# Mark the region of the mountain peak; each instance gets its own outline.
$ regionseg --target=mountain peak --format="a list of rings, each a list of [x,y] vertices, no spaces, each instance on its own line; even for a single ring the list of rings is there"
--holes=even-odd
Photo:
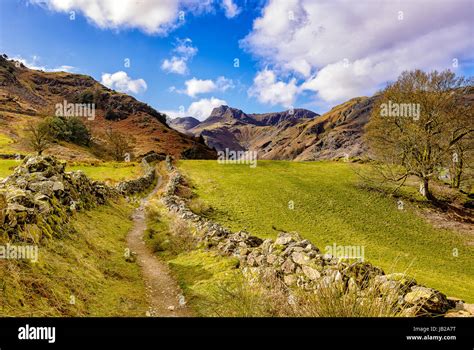
[[[217,117],[230,116],[239,119],[245,114],[242,110],[224,105],[220,105],[222,106],[216,107],[214,108],[211,113],[209,117]]]

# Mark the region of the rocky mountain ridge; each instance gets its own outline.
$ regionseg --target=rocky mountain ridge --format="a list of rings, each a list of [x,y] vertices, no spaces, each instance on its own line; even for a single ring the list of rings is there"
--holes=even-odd
[[[257,114],[247,114],[238,109],[226,106],[215,108],[207,119],[197,124],[195,122],[184,127],[184,122],[180,119],[175,119],[170,122],[170,126],[195,136],[202,136],[208,146],[222,152],[227,148],[236,151],[248,150],[257,151],[259,159],[290,160],[303,160],[334,159],[350,157],[361,157],[368,151],[363,140],[364,128],[369,119],[376,97],[358,97],[350,100],[333,108],[328,112],[321,115],[305,109],[296,109],[273,113]]]

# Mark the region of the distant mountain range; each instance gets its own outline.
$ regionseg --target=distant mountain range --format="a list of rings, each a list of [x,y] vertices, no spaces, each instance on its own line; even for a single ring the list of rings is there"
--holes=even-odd
[[[94,103],[96,110],[95,120],[83,120],[96,135],[111,127],[136,139],[135,152],[138,155],[153,151],[186,158],[216,158],[216,151],[230,150],[237,151],[252,150],[258,152],[259,159],[305,160],[332,159],[361,156],[367,151],[363,139],[364,127],[368,120],[376,97],[361,97],[352,99],[321,115],[306,109],[297,109],[272,113],[252,114],[227,106],[216,107],[207,119],[200,121],[192,117],[169,119],[162,113],[128,95],[111,90],[89,76],[64,72],[45,72],[31,69],[0,55],[0,132],[15,141],[14,146],[20,151],[27,148],[23,130],[28,121],[35,120],[54,114],[56,105],[65,101],[76,103]],[[87,148],[58,143],[51,151],[67,158],[96,158],[97,156]]]
[[[305,109],[297,109],[274,113],[256,114],[246,114],[241,110],[225,106],[216,107],[207,119],[201,122],[193,117],[179,118],[168,120],[169,125],[179,131],[194,136],[202,136],[208,146],[222,152],[227,148],[234,150],[256,150],[260,159],[301,160],[335,159],[346,157],[358,157],[363,155],[366,151],[362,136],[364,127],[368,120],[376,97],[358,97],[350,100],[335,107],[325,114],[321,115]]]

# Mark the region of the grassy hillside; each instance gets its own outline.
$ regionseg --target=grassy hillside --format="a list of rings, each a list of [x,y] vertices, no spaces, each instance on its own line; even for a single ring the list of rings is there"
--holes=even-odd
[[[323,251],[326,245],[365,245],[365,259],[381,267],[387,272],[408,270],[419,282],[438,289],[451,296],[463,298],[469,302],[474,302],[474,247],[468,244],[469,238],[452,231],[436,229],[414,213],[414,209],[406,205],[404,210],[398,210],[396,200],[374,192],[368,192],[357,187],[358,178],[349,164],[343,163],[321,162],[303,163],[276,161],[259,161],[257,168],[251,168],[247,165],[228,164],[221,165],[214,161],[180,161],[179,166],[196,187],[197,194],[214,209],[209,216],[233,230],[245,229],[261,237],[276,237],[277,230],[296,231],[313,242]],[[290,209],[289,201],[294,201],[294,209]],[[454,256],[453,249],[458,249],[458,257]]]
[[[42,243],[39,247],[39,261],[35,263],[12,260],[0,260],[0,316],[144,316],[147,309],[147,300],[139,266],[125,261],[124,254],[126,246],[125,238],[132,225],[129,217],[133,208],[123,201],[102,206],[90,211],[79,213],[73,218],[68,230],[61,239],[55,239]]]

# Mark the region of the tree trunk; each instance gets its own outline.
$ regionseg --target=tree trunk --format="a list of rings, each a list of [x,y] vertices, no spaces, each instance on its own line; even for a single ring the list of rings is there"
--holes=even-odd
[[[461,181],[463,169],[463,166],[462,157],[458,162],[454,164],[454,171],[453,184],[453,188],[459,189],[460,185],[461,185]]]
[[[434,197],[430,191],[429,184],[429,179],[427,178],[423,178],[422,181],[421,188],[420,186],[420,191],[425,198],[429,200],[433,200],[434,198]]]

